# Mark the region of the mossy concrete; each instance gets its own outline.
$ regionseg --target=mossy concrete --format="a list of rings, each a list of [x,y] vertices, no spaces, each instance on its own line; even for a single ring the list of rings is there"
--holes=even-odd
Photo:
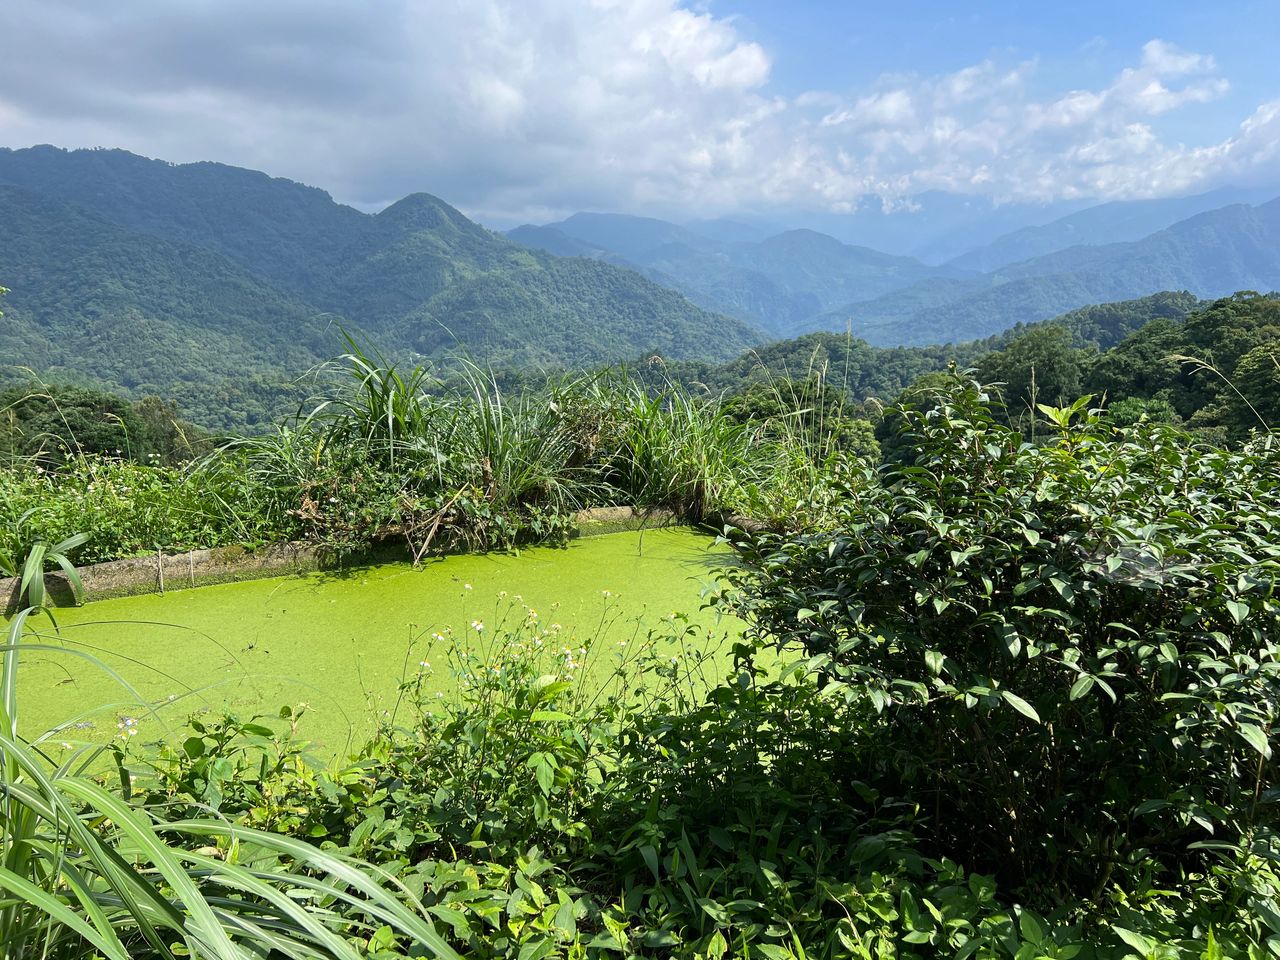
[[[79,569],[87,602],[318,571],[331,571],[377,563],[409,559],[407,547],[388,542],[355,555],[338,555],[330,548],[306,542],[288,542],[252,547],[236,545],[174,553],[158,553],[86,566]],[[577,513],[574,537],[587,537],[640,529],[667,527],[681,522],[670,510],[623,507],[594,508]],[[65,574],[51,572],[45,576],[46,593],[56,607],[75,606],[75,595]],[[18,578],[0,579],[0,598],[4,598],[3,611],[12,612],[16,607],[20,582]]]

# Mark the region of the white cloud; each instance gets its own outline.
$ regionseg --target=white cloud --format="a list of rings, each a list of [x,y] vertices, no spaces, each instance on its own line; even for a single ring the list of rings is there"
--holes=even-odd
[[[93,0],[7,0],[0,12],[0,35],[19,38],[0,59],[0,143],[119,146],[172,160],[218,159],[321,185],[342,199],[371,207],[423,188],[491,219],[542,219],[583,207],[707,215],[745,209],[850,210],[873,199],[894,208],[923,190],[942,189],[1012,199],[1150,196],[1259,177],[1278,164],[1280,104],[1264,104],[1225,142],[1188,146],[1161,139],[1159,117],[1222,97],[1229,87],[1212,57],[1152,39],[1106,87],[1032,96],[1035,61],[1004,65],[987,60],[942,76],[888,76],[869,89],[778,96],[771,91],[769,51],[742,36],[732,20],[668,0],[392,0],[373,6],[334,0],[195,0],[101,4]]]

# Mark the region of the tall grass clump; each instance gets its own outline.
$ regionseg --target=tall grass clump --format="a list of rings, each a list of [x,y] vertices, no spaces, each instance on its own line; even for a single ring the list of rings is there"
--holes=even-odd
[[[380,358],[371,358],[351,341],[349,353],[334,363],[329,387],[305,411],[265,436],[231,441],[203,465],[242,474],[263,499],[254,508],[271,526],[349,551],[385,540],[404,540],[419,559],[429,550],[458,545],[480,549],[501,548],[526,540],[555,540],[568,534],[574,512],[585,507],[616,504],[669,508],[693,522],[741,507],[787,478],[788,442],[776,431],[731,417],[717,398],[698,398],[679,388],[645,389],[619,371],[563,376],[535,389],[503,390],[493,373],[465,361],[446,382],[421,365],[404,371]]]
[[[593,500],[591,477],[576,458],[574,438],[548,396],[529,392],[507,397],[490,374],[473,365],[464,366],[462,376],[447,390],[421,365],[404,372],[380,359],[370,359],[352,342],[351,351],[334,364],[341,376],[304,412],[265,436],[232,441],[205,465],[236,463],[269,495],[264,507],[275,523],[297,535],[354,550],[385,539],[404,539],[419,558],[433,546],[504,547],[523,540],[563,536],[572,510]]]
[[[770,475],[777,452],[773,446],[762,443],[759,429],[753,425],[738,423],[724,416],[717,400],[701,400],[683,391],[673,389],[656,395],[633,386],[622,394],[613,426],[611,457],[605,462],[612,484],[632,495],[639,503],[666,506],[696,521],[731,503],[739,487]]]

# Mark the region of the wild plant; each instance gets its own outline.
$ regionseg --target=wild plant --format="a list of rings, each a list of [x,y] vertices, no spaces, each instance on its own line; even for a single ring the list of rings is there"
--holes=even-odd
[[[777,450],[763,441],[759,427],[735,422],[724,415],[717,400],[696,398],[681,389],[652,394],[635,385],[626,391],[607,450],[606,468],[610,481],[633,496],[638,503],[667,506],[696,522],[712,512],[726,508],[738,487],[769,475]]]
[[[1040,408],[1055,434],[1033,446],[992,418],[984,390],[960,379],[929,409],[903,411],[917,451],[915,464],[851,478],[840,524],[829,530],[743,542],[752,571],[743,575],[745,610],[764,636],[804,651],[821,674],[878,715],[857,737],[856,777],[888,793],[922,802],[936,845],[973,866],[988,867],[1041,903],[1065,895],[1099,897],[1119,875],[1152,867],[1173,874],[1210,868],[1205,851],[1223,843],[1245,852],[1274,831],[1272,733],[1280,690],[1279,619],[1274,590],[1280,557],[1270,532],[1279,505],[1274,437],[1237,452],[1197,449],[1171,428],[1149,425],[1116,437],[1083,400],[1069,408]]]
[[[323,956],[358,958],[369,938],[385,927],[411,939],[437,957],[455,957],[415,899],[377,869],[295,839],[205,816],[169,819],[86,776],[103,748],[83,748],[59,762],[19,734],[18,660],[24,648],[28,608],[14,618],[8,629],[0,678],[0,957],[13,958],[99,956],[119,960],[141,957],[192,957],[240,960],[271,954],[302,959]]]

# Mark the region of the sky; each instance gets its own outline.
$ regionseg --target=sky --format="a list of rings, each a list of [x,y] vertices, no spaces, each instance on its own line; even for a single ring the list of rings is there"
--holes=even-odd
[[[216,160],[323,187],[340,200],[372,211],[416,190],[434,193],[488,224],[550,221],[577,210],[611,210],[676,218],[842,214],[866,208],[910,209],[920,195],[939,190],[1006,204],[1160,197],[1230,186],[1280,186],[1280,73],[1268,39],[1280,24],[1280,0],[1016,2],[701,0],[175,0],[5,0],[0,6],[0,146],[118,147],[176,162]]]

